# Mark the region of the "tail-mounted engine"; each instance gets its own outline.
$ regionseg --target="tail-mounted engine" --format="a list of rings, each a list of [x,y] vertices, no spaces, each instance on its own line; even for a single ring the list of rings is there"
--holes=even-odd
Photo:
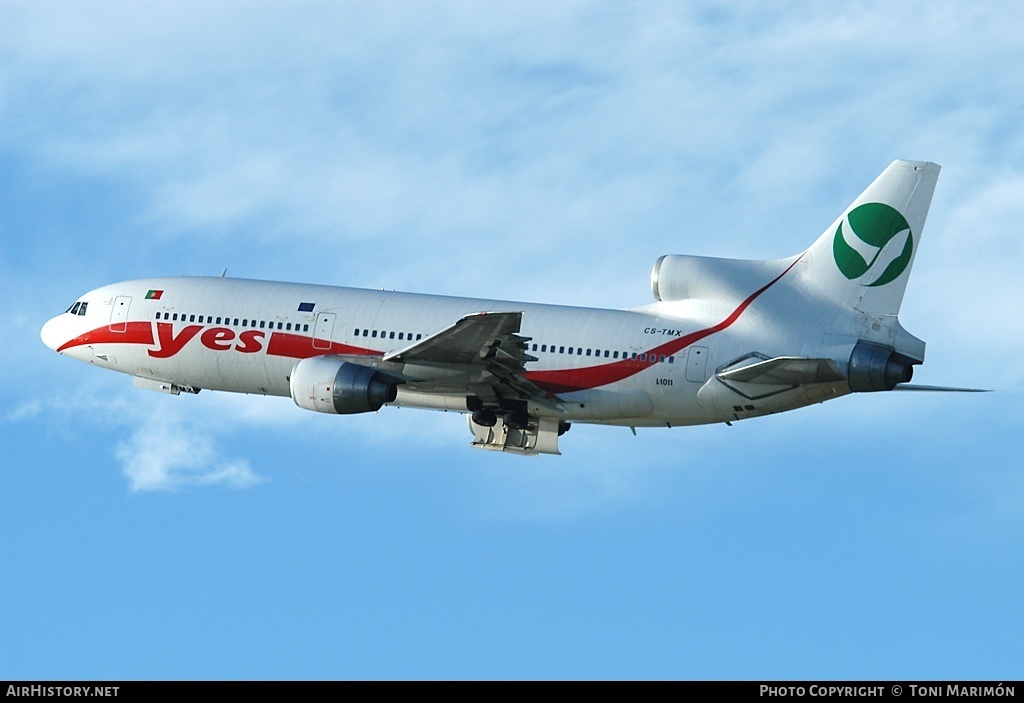
[[[290,380],[290,393],[295,403],[302,408],[326,413],[349,414],[378,411],[385,403],[393,402],[397,395],[397,382],[375,369],[326,356],[301,359],[293,368]]]
[[[919,362],[896,352],[892,348],[865,341],[859,341],[854,348],[849,361],[848,374],[849,385],[853,392],[892,391],[898,384],[909,382],[913,374],[912,365]]]
[[[781,273],[789,260],[740,260],[684,255],[664,255],[656,261],[651,274],[651,286],[654,299],[660,302],[672,302],[693,299],[716,301],[732,305],[741,300]]]

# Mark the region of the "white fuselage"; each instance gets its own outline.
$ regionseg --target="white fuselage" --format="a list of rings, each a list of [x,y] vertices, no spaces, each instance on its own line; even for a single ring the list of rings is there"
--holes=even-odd
[[[658,304],[640,311],[621,311],[223,278],[178,277],[140,280],[100,287],[79,299],[89,305],[84,315],[65,313],[46,323],[42,335],[47,344],[69,356],[143,379],[170,383],[180,387],[287,396],[291,371],[299,359],[330,354],[373,359],[411,345],[443,329],[466,314],[485,312],[523,312],[521,334],[529,339],[527,350],[537,360],[526,363],[524,377],[561,401],[558,411],[531,404],[531,414],[570,420],[641,426],[671,426],[731,420],[799,406],[825,398],[800,392],[773,399],[770,404],[745,402],[725,408],[713,399],[702,402],[697,394],[719,364],[755,350],[769,354],[797,351],[771,348],[787,335],[763,334],[764,326],[744,321],[758,316],[745,306],[729,316],[713,310],[707,320],[660,314]],[[394,405],[466,411],[465,393],[420,392],[400,387]],[[431,368],[415,368],[416,377],[431,380]],[[436,372],[440,388],[446,373]],[[836,387],[826,397],[846,392]]]

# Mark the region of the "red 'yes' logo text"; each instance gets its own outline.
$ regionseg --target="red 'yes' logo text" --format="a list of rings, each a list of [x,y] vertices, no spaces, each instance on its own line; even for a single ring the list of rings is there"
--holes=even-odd
[[[206,330],[200,337],[201,344],[214,351],[225,351],[233,349],[243,353],[255,353],[263,349],[262,340],[265,336],[264,332],[256,330],[247,330],[239,334],[229,328],[215,327]],[[171,323],[156,323],[157,329],[158,348],[147,352],[153,358],[168,358],[175,355],[203,329],[203,325],[190,325],[182,328],[176,336]]]

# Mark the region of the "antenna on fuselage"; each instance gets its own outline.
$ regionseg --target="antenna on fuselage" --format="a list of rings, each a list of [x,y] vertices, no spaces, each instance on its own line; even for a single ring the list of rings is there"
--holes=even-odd
[[[219,278],[220,277],[226,277],[227,269],[228,268],[224,268],[220,274]]]

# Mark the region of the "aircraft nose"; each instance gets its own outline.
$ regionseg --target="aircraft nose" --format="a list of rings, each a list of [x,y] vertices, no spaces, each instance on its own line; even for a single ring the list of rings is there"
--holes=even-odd
[[[61,329],[63,327],[60,317],[55,317],[46,322],[41,329],[40,336],[44,344],[55,351],[65,341]]]

